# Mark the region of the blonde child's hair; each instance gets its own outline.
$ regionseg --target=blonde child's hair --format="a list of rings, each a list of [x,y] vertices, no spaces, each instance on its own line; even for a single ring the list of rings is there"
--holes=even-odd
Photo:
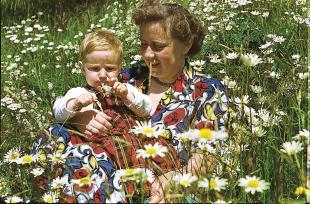
[[[114,54],[119,54],[120,63],[121,61],[122,63],[123,53],[123,49],[121,41],[114,35],[114,33],[108,30],[102,29],[104,30],[99,30],[88,34],[82,42],[80,46],[80,59],[82,63],[84,63],[86,59],[86,55],[94,51],[105,51],[112,50],[116,53]]]

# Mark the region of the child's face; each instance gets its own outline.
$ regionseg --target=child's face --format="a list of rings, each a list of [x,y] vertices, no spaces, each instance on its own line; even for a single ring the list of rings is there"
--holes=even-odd
[[[86,55],[86,59],[82,66],[82,70],[85,76],[87,83],[92,87],[97,89],[102,86],[101,85],[102,83],[106,83],[107,82],[111,79],[113,78],[117,78],[119,72],[121,68],[121,60],[119,54],[118,55],[115,51],[109,50],[111,51],[94,51]]]

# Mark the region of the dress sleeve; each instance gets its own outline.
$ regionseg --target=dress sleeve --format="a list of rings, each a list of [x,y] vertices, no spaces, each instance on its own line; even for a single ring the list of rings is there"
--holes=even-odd
[[[76,112],[68,110],[66,107],[67,103],[69,100],[77,97],[80,96],[80,95],[88,92],[85,88],[79,87],[75,87],[77,88],[73,88],[68,91],[65,96],[62,97],[57,99],[54,104],[53,107],[53,112],[55,116],[57,122],[64,122],[70,119],[75,116]]]
[[[219,80],[211,78],[206,78],[201,81],[201,85],[197,86],[194,92],[200,92],[199,96],[195,100],[194,110],[195,118],[194,116],[195,123],[195,127],[199,129],[206,126],[212,129],[219,129],[225,125],[225,121],[226,113],[228,106],[228,98],[226,94],[225,89],[223,85]]]

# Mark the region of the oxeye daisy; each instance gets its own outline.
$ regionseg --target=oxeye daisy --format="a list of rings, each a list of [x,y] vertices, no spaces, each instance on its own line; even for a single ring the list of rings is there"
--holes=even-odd
[[[14,148],[10,150],[4,155],[4,162],[13,163],[14,161],[16,164],[19,159],[21,154],[20,151],[21,150],[16,149],[18,148]]]
[[[138,182],[142,181],[146,181],[146,180],[150,182],[150,183],[154,182],[155,178],[154,173],[150,170],[146,168],[138,168],[132,169],[134,168],[130,168],[126,169],[122,169],[117,171],[116,174],[118,174],[122,179],[122,181],[134,181]]]
[[[19,198],[21,197],[15,196],[10,196],[12,197],[7,197],[5,201],[7,203],[19,203],[23,202],[23,199]]]
[[[57,152],[53,154],[49,154],[48,157],[49,157],[51,162],[54,164],[61,164],[65,162],[65,160],[64,156],[60,153]]]
[[[211,142],[215,140],[215,135],[214,131],[211,130],[207,128],[203,128],[199,130],[195,130],[195,136],[194,136],[198,141],[203,142]]]
[[[249,102],[249,96],[247,95],[242,96],[241,98],[237,97],[234,98],[235,103],[240,104],[248,104]]]
[[[248,54],[241,55],[241,58],[243,62],[246,67],[253,67],[260,63],[262,63],[262,59],[261,58],[260,59],[258,55],[254,54],[250,54],[252,53]]]
[[[163,157],[166,152],[168,151],[167,147],[161,145],[156,142],[154,145],[150,144],[146,145],[144,145],[144,149],[138,149],[137,152],[137,157],[147,158],[151,157],[153,158],[157,156]]]
[[[197,177],[196,176],[192,176],[189,172],[188,174],[177,174],[177,175],[173,177],[173,180],[177,182],[179,184],[185,187],[189,187],[191,184],[193,182],[197,180]]]
[[[156,131],[152,126],[151,121],[143,122],[142,120],[141,122],[137,121],[137,126],[133,126],[135,127],[129,131],[132,132],[137,135],[141,134],[151,138],[154,137],[154,138],[158,138],[158,137],[161,133],[161,131]]]
[[[286,142],[282,144],[283,149],[281,149],[281,151],[289,155],[293,155],[298,153],[299,152],[303,150],[302,143],[297,141],[298,142],[294,141],[291,141],[293,142]]]
[[[20,159],[16,162],[19,164],[29,164],[36,161],[37,158],[36,155],[29,155],[27,154],[23,156],[19,158]]]
[[[58,177],[54,179],[53,180],[51,184],[51,188],[54,189],[60,189],[64,186],[66,178],[67,177]]]
[[[229,52],[231,53],[227,53],[226,58],[229,59],[235,59],[240,55],[238,53],[234,52]]]
[[[309,141],[310,138],[309,137],[310,135],[309,130],[304,129],[300,131],[299,132],[297,135],[292,138],[299,141]]]
[[[215,153],[215,148],[208,143],[206,142],[198,142],[197,145],[198,148],[204,151],[206,151],[212,154]]]
[[[94,174],[91,176],[89,175],[81,178],[79,179],[73,179],[71,180],[71,184],[76,184],[80,186],[81,187],[85,187],[85,186],[87,187],[95,183],[98,176],[99,175]]]
[[[45,193],[42,197],[42,200],[47,203],[54,203],[58,202],[58,198],[55,193],[49,192]]]
[[[36,177],[41,175],[44,171],[44,169],[42,168],[36,168],[32,170],[31,173]]]
[[[247,192],[251,192],[251,194],[253,194],[257,191],[258,192],[262,192],[267,189],[268,189],[270,184],[269,183],[264,181],[265,180],[261,180],[255,176],[251,177],[250,176],[246,176],[246,178],[243,178],[239,179],[239,186],[244,187],[246,193]]]
[[[198,187],[202,188],[209,189],[209,180],[206,178],[201,179],[203,180],[198,181]]]
[[[186,143],[192,140],[193,139],[192,135],[192,131],[189,130],[189,131],[184,132],[179,134],[175,136],[175,139],[183,143]]]
[[[218,177],[214,177],[212,178],[211,178],[209,182],[209,186],[210,190],[221,191],[223,189],[225,189],[225,187],[227,184],[227,179],[222,179]]]

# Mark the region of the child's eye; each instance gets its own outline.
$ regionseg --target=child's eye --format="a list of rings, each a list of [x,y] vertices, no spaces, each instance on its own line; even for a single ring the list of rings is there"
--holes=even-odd
[[[100,71],[101,68],[98,66],[95,66],[87,68],[91,71],[96,72]]]
[[[107,72],[111,72],[117,70],[114,68],[110,67],[106,67],[105,69]]]

